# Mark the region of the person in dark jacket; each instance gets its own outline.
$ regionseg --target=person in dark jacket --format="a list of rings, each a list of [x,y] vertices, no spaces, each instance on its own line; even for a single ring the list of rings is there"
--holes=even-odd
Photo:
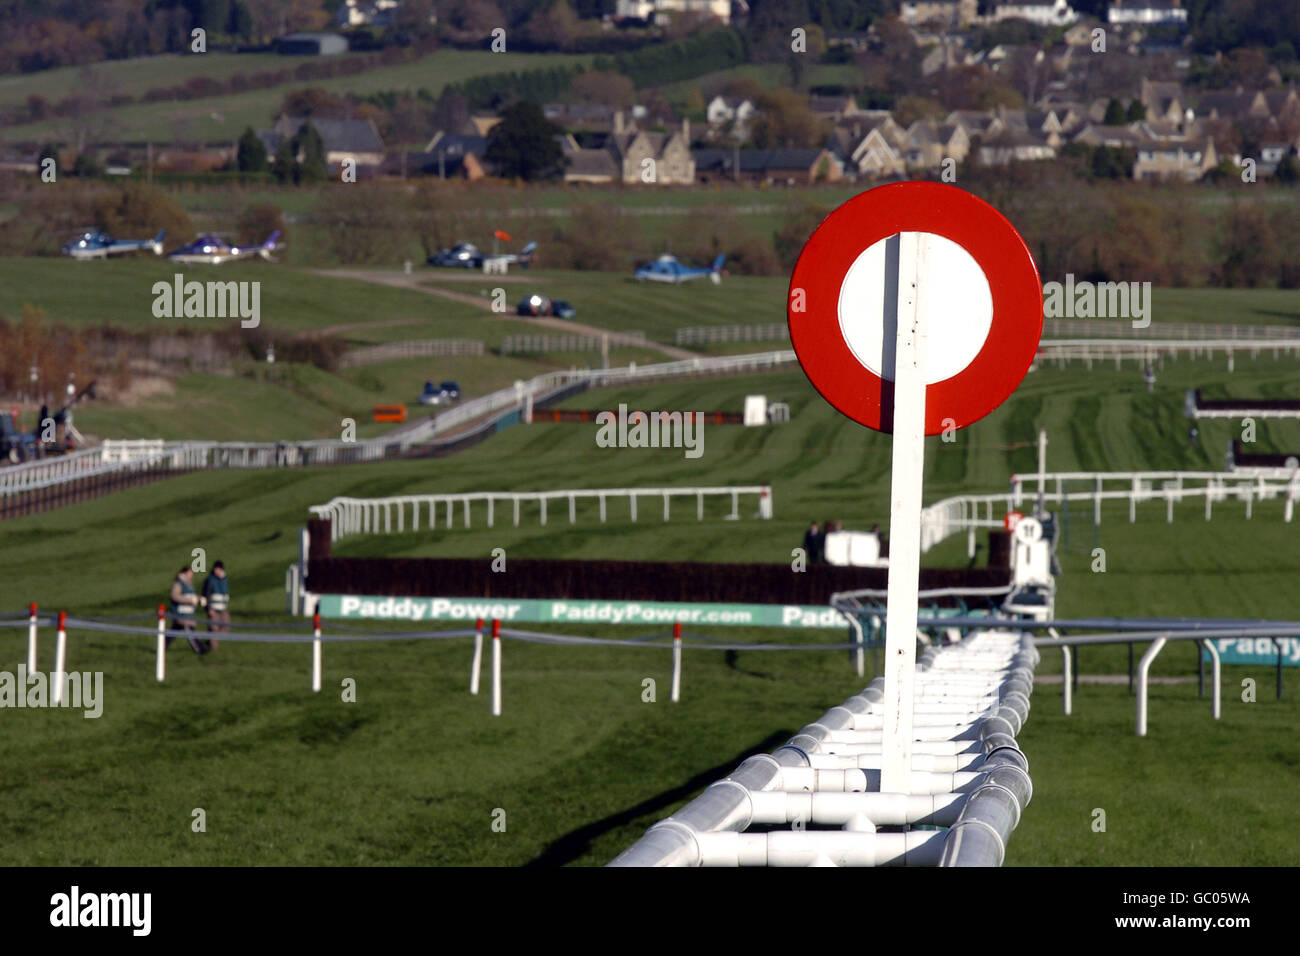
[[[215,561],[211,572],[205,580],[202,591],[207,607],[208,632],[213,633],[225,633],[229,631],[230,620],[229,607],[229,584],[223,562]],[[211,638],[208,642],[210,650],[216,650],[219,645],[219,639]]]
[[[809,563],[821,563],[823,559],[823,537],[815,520],[804,534],[803,547]]]

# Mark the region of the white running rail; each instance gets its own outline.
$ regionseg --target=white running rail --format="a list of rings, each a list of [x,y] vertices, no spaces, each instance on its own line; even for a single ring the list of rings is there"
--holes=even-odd
[[[642,838],[614,859],[609,866],[881,866],[886,865],[999,866],[1005,858],[1006,842],[1033,794],[1027,763],[1015,739],[1029,714],[1034,668],[1040,658],[1028,634],[1007,630],[982,630],[944,648],[928,648],[917,661],[912,772],[906,793],[880,793],[884,681],[875,678],[862,692],[830,710],[770,755],[755,755],[674,814],[651,827]],[[757,833],[744,832],[752,826],[785,827]],[[922,824],[947,828],[923,830]]]
[[[271,442],[230,442],[146,440],[106,441],[103,445],[64,456],[0,468],[0,497],[51,486],[93,475],[149,469],[180,470],[219,468],[260,468],[339,464],[383,459],[387,454],[430,443],[450,430],[502,410],[529,405],[576,383],[597,387],[697,374],[733,374],[769,370],[795,361],[794,351],[787,350],[740,356],[702,357],[672,362],[605,370],[576,370],[548,373],[466,402],[433,418],[376,438],[349,441],[330,439]]]
[[[1165,503],[1167,524],[1173,522],[1175,506],[1189,499],[1203,499],[1205,520],[1210,520],[1215,502],[1241,501],[1244,505],[1246,519],[1252,518],[1255,503],[1280,498],[1284,500],[1283,520],[1290,524],[1300,492],[1300,470],[1281,468],[1243,468],[1229,472],[1151,471],[1125,472],[1057,472],[1044,474],[1041,486],[1043,503],[1085,502],[1093,504],[1093,522],[1101,524],[1103,501],[1128,501],[1130,523],[1135,522],[1138,503],[1157,501]],[[973,556],[977,529],[1003,527],[1003,515],[1039,499],[1039,474],[1012,475],[1010,491],[1001,494],[961,495],[944,499],[922,509],[922,549],[923,553],[952,535],[965,530],[968,534],[968,554]],[[1087,484],[1082,488],[1071,489],[1071,485]]]
[[[758,503],[753,515],[765,519],[772,517],[772,497],[770,485],[749,486],[574,489],[545,491],[409,495],[367,499],[342,497],[308,508],[314,517],[331,520],[331,541],[357,534],[402,533],[407,530],[407,514],[409,510],[409,531],[419,531],[421,511],[426,515],[426,528],[436,529],[440,511],[445,514],[445,527],[454,528],[457,506],[461,509],[464,528],[471,528],[473,504],[485,504],[485,526],[493,527],[498,505],[510,510],[514,527],[520,525],[522,504],[537,504],[541,525],[547,524],[548,503],[567,502],[569,524],[577,523],[577,501],[584,499],[597,499],[601,524],[607,520],[607,504],[610,499],[627,499],[630,521],[638,521],[638,498],[661,498],[663,521],[670,519],[672,497],[695,498],[697,520],[704,520],[704,499],[718,496],[731,498],[731,511],[726,518],[740,519],[740,497],[755,494]]]

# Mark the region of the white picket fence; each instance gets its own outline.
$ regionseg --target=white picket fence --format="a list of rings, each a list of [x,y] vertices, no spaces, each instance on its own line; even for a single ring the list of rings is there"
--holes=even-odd
[[[638,521],[638,498],[657,498],[662,500],[663,521],[670,520],[671,500],[675,497],[695,498],[697,520],[703,520],[705,498],[730,497],[732,510],[726,517],[733,520],[741,518],[740,496],[755,495],[757,500],[753,515],[767,520],[772,517],[772,497],[770,485],[749,486],[570,489],[546,491],[505,492],[477,492],[454,494],[435,494],[366,498],[337,497],[322,505],[310,506],[312,516],[331,520],[331,540],[336,541],[350,535],[405,533],[409,524],[409,531],[419,531],[422,511],[426,516],[426,528],[436,530],[440,509],[445,516],[445,528],[454,528],[456,507],[461,508],[463,529],[472,527],[472,505],[485,504],[485,526],[493,528],[498,504],[511,510],[513,526],[520,526],[522,505],[536,504],[540,524],[545,525],[548,519],[548,504],[566,501],[569,524],[577,523],[577,501],[596,499],[600,523],[607,521],[607,504],[610,499],[627,499],[629,520]]]

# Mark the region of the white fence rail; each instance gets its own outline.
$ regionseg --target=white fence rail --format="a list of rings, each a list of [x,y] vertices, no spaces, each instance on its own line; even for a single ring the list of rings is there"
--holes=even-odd
[[[1216,324],[1158,322],[1142,328],[1135,328],[1130,321],[1047,318],[1044,322],[1044,335],[1059,337],[1182,340],[1234,340],[1239,341],[1300,339],[1300,328],[1279,325],[1259,326]]]
[[[1246,519],[1252,518],[1255,502],[1282,498],[1284,502],[1283,520],[1290,524],[1300,492],[1300,477],[1296,469],[1264,468],[1245,468],[1231,472],[1150,471],[1134,472],[1067,472],[1045,473],[1040,493],[1045,504],[1076,502],[1092,504],[1094,523],[1101,524],[1104,501],[1128,501],[1130,523],[1136,522],[1137,504],[1156,501],[1165,503],[1167,524],[1173,522],[1176,505],[1188,500],[1203,499],[1205,520],[1211,519],[1214,503],[1242,502]],[[1040,489],[1038,473],[1012,476],[1010,492],[981,495],[962,495],[942,500],[922,509],[922,553],[954,534],[964,531],[968,533],[968,554],[973,556],[977,529],[1003,527],[1003,515],[1039,498]],[[1086,484],[1087,487],[1071,489],[1070,485]]]
[[[611,347],[644,346],[647,341],[646,334],[640,330],[620,333],[609,333],[602,335],[576,335],[539,333],[508,335],[503,337],[500,348],[501,354],[532,354],[567,351],[597,351]]]
[[[485,354],[484,344],[481,340],[459,339],[432,339],[393,342],[349,351],[343,354],[339,362],[341,367],[355,367],[382,362],[413,358],[440,356],[479,356]]]
[[[1164,357],[1226,357],[1231,371],[1235,357],[1239,355],[1256,359],[1268,352],[1276,359],[1288,353],[1293,357],[1300,356],[1300,338],[1271,340],[1143,340],[1115,341],[1082,339],[1078,340],[1041,340],[1037,355],[1037,362],[1055,362],[1060,367],[1071,361],[1082,361],[1090,369],[1093,362],[1114,361],[1118,369],[1124,360],[1150,364]]]
[[[1028,635],[1012,630],[983,630],[943,649],[928,649],[917,661],[911,773],[906,793],[881,792],[884,686],[881,678],[807,726],[772,754],[749,757],[737,770],[651,829],[609,865],[619,867],[662,866],[998,866],[1004,861],[1007,841],[1032,796],[1028,763],[1015,740],[1029,714],[1034,668],[1040,658]],[[743,832],[758,826],[778,828],[763,832]]]
[[[547,373],[458,405],[434,418],[374,438],[352,441],[329,439],[254,443],[150,440],[107,441],[102,446],[60,457],[0,468],[0,496],[15,494],[97,474],[140,469],[143,463],[170,470],[290,467],[339,464],[376,460],[433,442],[451,430],[504,409],[529,405],[572,385],[608,386],[689,375],[738,374],[772,369],[795,361],[794,351],[786,350],[748,355],[690,359],[665,363],[601,370],[575,370]]]
[[[638,521],[638,498],[662,499],[663,521],[670,520],[672,497],[695,498],[697,520],[703,520],[705,498],[731,497],[731,510],[727,519],[740,519],[740,496],[755,495],[758,501],[753,515],[768,520],[772,515],[772,498],[770,485],[667,488],[615,488],[517,492],[481,492],[400,496],[369,499],[338,497],[322,505],[310,506],[309,511],[316,517],[331,520],[331,541],[355,534],[403,533],[407,530],[409,513],[409,531],[419,531],[422,511],[426,516],[426,527],[431,530],[437,528],[440,511],[445,517],[445,528],[455,527],[457,507],[462,511],[462,528],[472,527],[472,505],[485,504],[484,519],[487,527],[494,527],[498,505],[510,510],[513,526],[519,526],[523,504],[537,504],[540,524],[547,524],[549,503],[566,503],[569,524],[577,523],[577,501],[594,499],[598,502],[600,523],[606,522],[608,502],[612,499],[627,499],[630,521]]]
[[[785,322],[743,325],[686,327],[677,329],[675,335],[675,344],[680,345],[789,340],[789,328]]]

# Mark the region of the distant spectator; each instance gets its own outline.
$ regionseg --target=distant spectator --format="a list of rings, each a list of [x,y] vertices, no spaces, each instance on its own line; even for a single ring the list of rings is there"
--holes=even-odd
[[[212,571],[205,580],[202,591],[207,607],[208,631],[212,633],[224,633],[229,631],[230,622],[229,605],[229,584],[223,562],[215,561]],[[208,642],[210,651],[219,648],[219,639],[211,638]]]
[[[814,521],[805,533],[803,541],[803,547],[809,563],[821,563],[823,559],[823,536],[819,529],[818,523]]]
[[[196,594],[193,585],[193,569],[187,565],[181,568],[172,583],[169,595],[170,603],[171,629],[185,631],[189,642],[194,651],[201,655],[207,652],[207,644],[193,635],[196,629],[195,613],[197,607],[205,600]],[[165,647],[169,647],[173,639],[169,635],[165,641]]]

